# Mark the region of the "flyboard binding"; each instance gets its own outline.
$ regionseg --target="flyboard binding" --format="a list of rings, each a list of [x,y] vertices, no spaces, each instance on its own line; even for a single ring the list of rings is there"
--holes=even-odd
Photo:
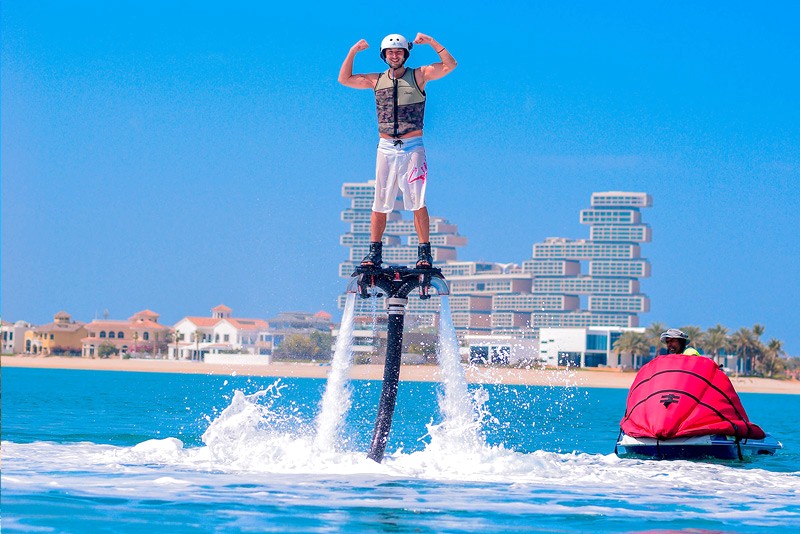
[[[390,266],[385,268],[372,265],[362,265],[357,267],[351,276],[357,280],[358,295],[362,298],[370,298],[370,287],[378,287],[392,297],[401,295],[404,299],[414,288],[419,288],[419,298],[424,300],[431,297],[431,287],[435,288],[438,294],[447,294],[441,292],[439,288],[448,286],[440,269],[435,267],[415,268],[400,266]],[[384,293],[378,293],[376,297],[383,297]]]

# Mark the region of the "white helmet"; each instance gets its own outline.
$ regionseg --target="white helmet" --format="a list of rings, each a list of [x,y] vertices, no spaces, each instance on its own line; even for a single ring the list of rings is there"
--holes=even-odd
[[[388,49],[393,49],[397,48],[405,50],[405,58],[408,59],[410,50],[413,46],[413,43],[409,42],[406,38],[399,34],[389,34],[382,40],[381,45],[380,56],[382,60],[386,61],[385,56],[385,51]]]

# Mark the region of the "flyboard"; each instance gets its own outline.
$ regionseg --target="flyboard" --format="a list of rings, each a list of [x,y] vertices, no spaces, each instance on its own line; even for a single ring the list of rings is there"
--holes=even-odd
[[[380,298],[385,296],[388,316],[386,357],[381,395],[368,458],[380,463],[383,459],[391,427],[396,402],[401,362],[405,307],[412,291],[419,290],[419,299],[427,299],[434,295],[449,295],[449,287],[439,268],[431,268],[419,269],[402,266],[390,266],[386,268],[370,267],[358,267],[352,276],[346,292],[358,294],[362,298]]]

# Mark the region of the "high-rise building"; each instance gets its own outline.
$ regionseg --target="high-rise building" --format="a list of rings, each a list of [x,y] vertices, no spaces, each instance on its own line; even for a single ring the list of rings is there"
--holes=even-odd
[[[591,195],[591,208],[580,211],[580,223],[590,226],[589,239],[549,238],[533,245],[532,257],[517,264],[506,264],[457,260],[456,248],[466,244],[466,238],[458,235],[457,226],[441,218],[431,217],[431,240],[435,266],[441,268],[450,285],[450,303],[455,327],[461,334],[486,335],[509,335],[519,338],[536,338],[541,327],[607,327],[628,328],[638,326],[638,314],[649,311],[649,300],[640,290],[639,279],[650,276],[650,265],[640,254],[640,244],[651,241],[651,229],[641,221],[641,209],[652,206],[650,194],[634,192],[596,192]],[[372,198],[375,182],[343,184],[342,195],[351,200],[351,206],[342,212],[342,220],[350,224],[350,231],[341,237],[341,244],[350,248],[348,261],[340,263],[340,276],[349,277],[368,249]],[[389,264],[413,265],[416,260],[417,237],[412,220],[404,220],[399,210],[403,204],[398,200],[395,211],[389,214],[384,241],[384,261]],[[417,327],[435,325],[439,299],[413,299],[408,303],[406,320]],[[384,309],[382,303],[357,299],[357,315],[369,315]],[[340,308],[345,304],[343,294],[340,299]]]
[[[345,183],[342,187],[342,196],[350,200],[350,206],[341,212],[341,219],[350,225],[350,230],[341,236],[340,244],[349,248],[349,259],[339,264],[339,273],[341,277],[349,278],[369,250],[371,209],[374,195],[374,180],[363,183]],[[385,264],[411,266],[416,264],[418,242],[413,219],[404,219],[401,212],[402,202],[399,198],[395,204],[395,209],[387,215],[387,223],[383,238],[383,259]],[[435,267],[441,267],[445,262],[457,260],[456,248],[467,244],[467,239],[459,235],[457,226],[440,217],[430,216],[430,238],[432,255]],[[410,327],[419,326],[434,326],[438,315],[439,303],[436,299],[419,300],[412,292],[407,307],[406,322]],[[371,315],[376,305],[376,299],[356,299],[356,315]],[[340,295],[339,307],[344,308],[345,295]],[[377,302],[377,310],[385,309],[382,302]]]
[[[591,197],[591,208],[580,211],[580,223],[590,226],[590,239],[549,238],[533,245],[532,259],[523,262],[523,271],[534,274],[533,293],[543,298],[557,299],[549,302],[564,305],[548,307],[547,302],[531,313],[531,324],[534,328],[551,327],[638,327],[638,314],[649,311],[649,298],[640,292],[639,279],[650,276],[650,264],[640,256],[640,243],[651,242],[651,231],[649,226],[641,222],[641,208],[652,207],[652,198],[647,193],[633,192],[594,192]]]

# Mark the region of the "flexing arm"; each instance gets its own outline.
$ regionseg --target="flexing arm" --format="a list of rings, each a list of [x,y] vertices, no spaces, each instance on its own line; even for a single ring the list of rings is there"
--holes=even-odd
[[[353,66],[355,55],[359,52],[368,48],[369,46],[366,40],[362,39],[351,47],[340,69],[338,80],[340,84],[350,87],[360,89],[373,89],[377,80],[378,74],[352,74]]]
[[[424,90],[424,86],[428,81],[438,79],[444,77],[455,69],[457,65],[456,61],[446,48],[431,37],[419,32],[414,40],[414,44],[428,44],[434,49],[439,56],[441,62],[439,62],[417,69],[421,76],[417,81],[420,88]]]

